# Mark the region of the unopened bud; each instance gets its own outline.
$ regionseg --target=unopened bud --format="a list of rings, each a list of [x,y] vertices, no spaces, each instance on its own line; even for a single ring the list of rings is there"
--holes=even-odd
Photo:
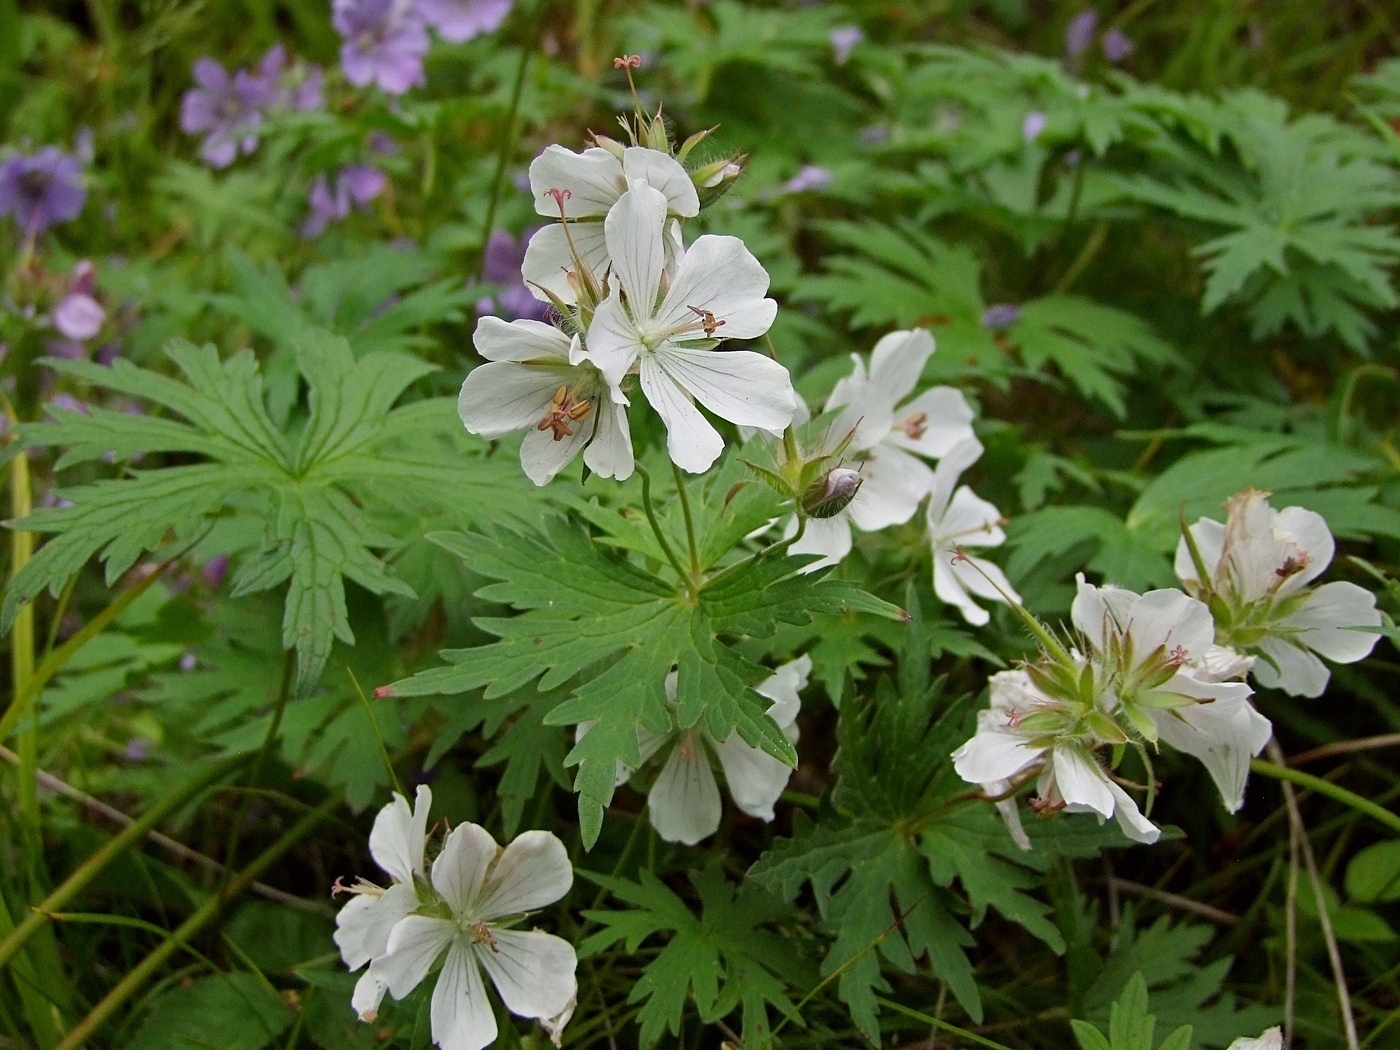
[[[697,167],[690,172],[692,180],[696,187],[702,208],[712,204],[730,190],[744,172],[747,155],[740,154],[733,157],[719,159]]]
[[[833,517],[847,507],[855,497],[864,479],[858,470],[844,467],[835,467],[828,471],[807,489],[802,498],[803,509],[810,517],[822,519]]]
[[[642,145],[667,154],[671,153],[670,142],[662,116],[659,112],[649,121],[645,122],[641,129],[642,135]]]
[[[594,133],[593,138],[594,145],[605,150],[614,156],[620,163],[623,159],[626,146],[614,138]]]

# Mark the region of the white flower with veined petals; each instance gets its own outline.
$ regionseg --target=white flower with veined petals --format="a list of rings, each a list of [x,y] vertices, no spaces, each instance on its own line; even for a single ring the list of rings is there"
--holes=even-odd
[[[1227,1050],[1283,1050],[1283,1039],[1281,1027],[1275,1026],[1265,1031],[1258,1038],[1240,1037],[1230,1044]]]
[[[350,888],[351,898],[337,915],[334,940],[347,967],[354,972],[385,953],[392,928],[420,905],[415,881],[425,875],[424,854],[428,813],[431,806],[431,791],[425,786],[418,787],[412,811],[402,795],[397,794],[377,815],[368,841],[372,858],[394,880],[386,890],[361,879]],[[362,1019],[372,1020],[385,992],[384,984],[367,971],[356,985],[351,1004]]]
[[[797,406],[788,370],[769,357],[750,351],[714,351],[716,339],[757,337],[769,330],[776,313],[776,302],[766,297],[768,274],[737,237],[708,235],[698,238],[671,269],[667,268],[663,241],[667,202],[662,193],[638,180],[610,211],[604,224],[612,265],[611,293],[596,309],[585,340],[590,358],[614,388],[635,365],[639,370],[642,393],[666,423],[669,456],[679,467],[696,474],[707,470],[723,450],[723,439],[694,404],[695,400],[721,418],[777,434],[789,425]]]
[[[1189,528],[1210,578],[1202,584],[1185,538],[1180,541],[1174,565],[1186,588],[1200,594],[1211,588],[1223,598],[1232,622],[1220,624],[1225,641],[1259,657],[1251,672],[1258,683],[1299,696],[1314,697],[1323,694],[1331,674],[1319,656],[1340,663],[1356,662],[1370,654],[1380,633],[1353,628],[1379,628],[1382,619],[1373,593],[1355,584],[1337,580],[1312,589],[1308,587],[1331,563],[1336,546],[1323,516],[1300,507],[1272,510],[1264,493],[1248,489],[1226,502],[1226,524],[1203,517]]]
[[[525,831],[503,850],[478,824],[462,824],[452,831],[431,868],[431,885],[441,899],[433,914],[411,914],[394,925],[385,953],[371,963],[370,973],[400,1000],[426,978],[438,959],[444,959],[430,1002],[432,1039],[443,1050],[480,1050],[495,1041],[499,1029],[480,974],[484,968],[509,1011],[556,1025],[575,997],[577,956],[571,944],[548,933],[510,929],[503,921],[546,906],[565,896],[572,884],[573,872],[563,845],[552,833]]]
[[[967,485],[957,486],[959,476],[981,456],[984,447],[974,436],[959,442],[944,455],[935,470],[927,512],[929,538],[933,553],[933,582],[935,593],[942,601],[956,606],[969,623],[982,626],[990,620],[989,613],[973,600],[973,595],[991,601],[1020,600],[1001,569],[989,561],[966,553],[966,548],[1000,546],[1005,539],[1000,512],[995,506],[975,495]]]
[[[939,458],[963,441],[973,438],[971,409],[962,393],[950,387],[933,387],[901,405],[917,384],[925,364],[934,351],[933,337],[923,329],[886,334],[873,349],[868,370],[862,358],[853,354],[853,374],[838,381],[826,403],[826,411],[834,417],[826,430],[825,445],[833,450],[850,436],[842,455],[842,464],[860,470],[861,486],[845,509],[831,517],[809,519],[804,535],[790,548],[793,554],[820,553],[824,559],[803,568],[807,573],[840,562],[852,547],[851,523],[868,533],[909,521],[933,484],[934,471],[918,457]]]
[[[640,757],[643,764],[674,740],[674,745],[649,793],[648,810],[651,824],[665,841],[694,845],[717,831],[722,815],[722,803],[712,764],[712,754],[719,762],[735,805],[746,814],[765,821],[774,820],[774,806],[794,770],[733,732],[725,741],[716,741],[702,722],[692,727],[661,734],[638,727]],[[803,655],[778,667],[772,676],[752,688],[772,702],[766,713],[794,745],[800,736],[795,720],[800,710],[800,692],[807,686],[811,668],[811,657]],[[666,677],[665,686],[668,701],[674,706],[679,675],[673,671]],[[616,783],[625,783],[636,770],[618,763]],[[586,734],[593,723],[580,724],[577,736]]]
[[[521,274],[534,296],[548,302],[547,290],[571,306],[576,298],[566,274],[575,267],[574,250],[595,275],[604,274],[610,261],[602,220],[634,181],[641,181],[665,195],[667,215],[691,218],[699,213],[699,196],[687,171],[668,154],[644,147],[627,147],[620,161],[610,150],[596,147],[576,153],[556,144],[546,148],[530,165],[529,179],[537,213],[560,221],[540,229],[528,243]],[[666,249],[673,250],[674,240],[669,240]]]
[[[520,429],[527,432],[519,453],[523,469],[536,485],[545,485],[583,450],[585,464],[597,475],[623,480],[633,474],[634,462],[624,396],[608,384],[596,367],[582,353],[576,340],[546,323],[525,319],[508,322],[489,316],[481,318],[474,335],[474,346],[489,362],[472,370],[463,382],[458,401],[458,413],[468,431],[493,440]]]
[[[1242,682],[1220,681],[1206,669],[1211,659],[1219,660],[1213,619],[1206,605],[1175,589],[1154,590],[1142,595],[1121,588],[1091,586],[1078,574],[1078,592],[1071,609],[1071,619],[1100,659],[1107,650],[1123,654],[1109,685],[1118,704],[1136,708],[1167,744],[1202,761],[1214,781],[1229,812],[1236,812],[1242,806],[1250,759],[1261,752],[1272,734],[1271,723],[1248,702],[1252,690]]]

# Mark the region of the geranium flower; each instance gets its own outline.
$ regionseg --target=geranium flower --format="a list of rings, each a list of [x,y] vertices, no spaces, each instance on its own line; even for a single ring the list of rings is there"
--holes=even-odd
[[[637,146],[624,148],[620,159],[608,149],[595,147],[576,153],[556,144],[546,148],[530,165],[529,180],[537,214],[560,221],[542,228],[529,240],[521,273],[535,297],[548,302],[546,290],[567,304],[574,304],[577,295],[567,277],[580,262],[598,276],[606,271],[611,258],[602,221],[631,185],[639,180],[665,196],[667,214],[683,218],[697,216],[700,206],[696,188],[688,172],[672,157],[658,150]],[[666,241],[667,258],[675,254],[678,236]]]
[[[76,265],[67,291],[52,311],[54,327],[69,340],[87,340],[98,334],[106,317],[105,311],[93,296],[95,289],[95,269],[89,260],[81,260]]]
[[[525,931],[508,928],[515,918],[559,900],[570,890],[574,874],[560,839],[545,831],[525,831],[502,850],[488,832],[476,824],[462,824],[452,831],[430,869],[431,888],[437,896],[427,914],[412,914],[400,919],[390,932],[386,952],[372,960],[369,972],[397,1001],[419,986],[439,960],[443,962],[431,997],[430,1018],[433,1041],[444,1050],[480,1050],[495,1041],[499,1029],[480,974],[484,969],[508,1010],[517,1015],[556,1024],[575,999],[577,958],[574,948],[561,938],[536,930]]]
[[[45,147],[33,155],[15,154],[0,164],[0,215],[10,215],[27,236],[39,234],[51,226],[74,219],[81,211],[88,194],[82,183],[81,165],[76,158],[53,147]]]
[[[1189,530],[1203,561],[1208,579],[1202,582],[1185,537],[1178,546],[1174,568],[1188,590],[1205,600],[1218,595],[1217,629],[1220,643],[1259,657],[1251,672],[1257,683],[1300,696],[1315,697],[1323,694],[1331,674],[1318,656],[1340,663],[1354,663],[1370,654],[1379,635],[1381,620],[1374,593],[1344,580],[1309,588],[1332,561],[1336,546],[1324,517],[1301,507],[1272,510],[1264,493],[1249,489],[1226,501],[1226,524],[1202,517]]]
[[[347,967],[354,972],[387,952],[390,933],[394,926],[420,905],[415,881],[425,876],[424,852],[427,839],[427,819],[431,804],[431,790],[425,786],[418,787],[412,811],[402,795],[396,794],[377,816],[368,841],[372,858],[393,880],[387,890],[361,879],[347,889],[353,895],[337,916],[334,940]],[[362,1019],[372,1019],[384,995],[386,985],[368,970],[357,983],[351,1004]]]
[[[230,74],[220,63],[208,56],[196,61],[193,71],[195,85],[182,98],[180,127],[185,134],[205,136],[200,148],[200,156],[214,168],[225,168],[241,154],[252,154],[258,143],[258,131],[262,121],[262,108],[274,102],[274,90],[267,81],[243,70]]]
[[[317,176],[309,195],[310,211],[299,230],[304,238],[311,239],[320,235],[332,223],[347,218],[352,209],[367,210],[372,201],[380,195],[388,185],[387,174],[371,165],[356,164],[343,168],[336,177],[333,191],[329,179],[324,173]]]
[[[504,230],[495,230],[491,234],[485,247],[481,278],[488,283],[502,286],[502,290],[493,296],[484,296],[475,303],[478,315],[495,314],[504,316],[509,319],[522,318],[544,321],[549,317],[551,310],[549,304],[538,299],[523,281],[521,274],[524,255],[524,234],[519,239]]]
[[[768,274],[737,237],[707,235],[698,238],[670,270],[667,266],[663,234],[669,201],[663,193],[638,180],[609,212],[604,227],[614,275],[609,296],[597,307],[586,337],[589,356],[615,389],[633,366],[639,368],[641,391],[666,424],[669,456],[681,468],[696,474],[707,470],[723,450],[724,440],[693,404],[694,400],[728,421],[779,434],[790,422],[797,406],[788,370],[769,357],[750,351],[714,351],[718,339],[758,337],[768,330],[776,313],[776,302],[766,297]]]
[[[513,0],[416,0],[419,11],[430,26],[445,40],[452,43],[461,43],[480,35],[493,31],[501,25],[513,6]]]
[[[933,584],[936,595],[944,602],[956,606],[969,623],[982,626],[990,620],[989,613],[973,600],[973,596],[991,601],[1020,600],[999,566],[969,554],[965,548],[1000,546],[1005,540],[1002,516],[996,507],[973,493],[967,485],[956,485],[961,473],[981,456],[984,446],[974,437],[968,437],[948,450],[935,469],[927,512],[927,522],[933,554]]]
[[[582,353],[576,340],[550,325],[531,320],[506,321],[490,316],[481,318],[473,336],[475,348],[489,362],[472,370],[463,382],[458,401],[459,416],[469,431],[492,440],[522,429],[527,431],[520,453],[522,468],[536,485],[545,485],[582,451],[588,468],[601,476],[623,480],[632,474],[634,462],[626,411],[627,400]]]
[[[872,350],[868,369],[862,357],[853,354],[854,372],[837,383],[827,401],[825,410],[835,416],[824,437],[830,451],[845,443],[840,462],[859,469],[860,487],[840,513],[809,519],[805,533],[791,548],[794,554],[816,553],[824,558],[806,567],[809,572],[841,561],[852,547],[851,523],[868,533],[908,521],[933,486],[934,472],[918,457],[935,458],[945,455],[961,442],[973,438],[971,409],[961,392],[947,386],[933,387],[900,405],[916,386],[925,364],[936,348],[927,330],[915,329],[886,334]]]
[[[424,82],[423,59],[431,45],[423,16],[414,0],[333,0],[332,23],[343,39],[341,61],[346,78],[353,85],[361,87],[374,83],[389,94],[401,94]]]

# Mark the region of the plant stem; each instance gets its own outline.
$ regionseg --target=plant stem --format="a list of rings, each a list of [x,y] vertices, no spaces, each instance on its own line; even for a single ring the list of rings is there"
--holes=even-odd
[[[34,719],[34,693],[29,687],[35,672],[35,645],[34,610],[32,604],[26,604],[17,614],[11,632],[11,675],[15,698],[15,720],[22,723],[17,749],[20,757],[18,780],[18,796],[21,824],[26,827],[26,839],[37,830],[39,823],[37,792],[37,726]],[[32,514],[32,489],[27,450],[20,449],[10,463],[11,517],[20,521]],[[11,534],[11,582],[33,556],[35,533],[16,528]],[[12,431],[19,421],[7,404],[7,416]]]
[[[124,852],[139,842],[159,822],[209,785],[248,760],[249,756],[242,755],[216,763],[182,787],[166,794],[149,810],[91,855],[60,885],[44,898],[0,944],[0,968],[6,966],[29,939],[48,922],[50,913],[59,911],[91,882],[95,877]]]
[[[279,839],[203,904],[144,959],[131,970],[69,1033],[55,1050],[76,1050],[84,1045],[121,1005],[140,989],[172,955],[210,923],[269,867],[291,849],[314,828],[338,802],[337,796],[332,796],[304,816]]]
[[[1395,833],[1400,833],[1400,817],[1365,798],[1319,777],[1282,765],[1260,759],[1253,759],[1250,764],[1252,771],[1278,780],[1292,783],[1324,795],[1352,808],[1384,825]]]
[[[876,996],[876,1001],[881,1005],[896,1012],[962,1038],[968,1041],[991,1050],[1012,1050],[1004,1044],[997,1042],[933,1016],[910,1008],[881,996]]]
[[[644,510],[653,531],[663,552],[682,581],[686,583],[693,594],[692,582],[663,532],[655,512],[651,496],[651,479],[648,471],[638,462],[636,469],[642,480],[642,489]]]
[[[680,469],[673,461],[672,468],[682,508],[691,562],[691,581],[693,586],[698,587],[701,579],[700,562],[691,509],[684,478]]]
[[[290,692],[295,670],[295,649],[285,652],[282,680],[272,717],[262,745],[257,754],[245,786],[249,789],[255,788],[260,780],[268,755],[275,745]],[[244,794],[235,818],[224,860],[225,867],[225,884],[232,875],[236,854],[253,796],[249,790]]]
[[[534,50],[538,12],[534,12],[531,17],[527,34],[527,43],[523,44],[510,99],[505,138],[498,159],[482,235],[482,259],[477,279],[484,278],[486,259],[486,247],[493,229],[495,218],[504,188],[505,175],[510,159],[513,155],[518,137],[518,115],[530,57]]]

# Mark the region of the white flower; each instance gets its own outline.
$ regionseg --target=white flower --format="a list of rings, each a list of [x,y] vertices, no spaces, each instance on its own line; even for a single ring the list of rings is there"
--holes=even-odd
[[[393,926],[420,906],[415,882],[424,876],[424,854],[428,813],[431,806],[431,791],[425,786],[418,787],[412,811],[403,796],[398,794],[377,815],[368,841],[372,858],[394,880],[386,890],[361,879],[349,888],[352,896],[337,916],[334,940],[347,967],[354,972],[385,953]],[[351,1004],[362,1019],[372,1020],[383,996],[386,987],[367,970],[356,985]]]
[[[663,840],[693,845],[717,831],[722,815],[722,803],[713,769],[713,758],[717,758],[724,773],[731,797],[742,812],[767,822],[774,819],[774,806],[788,782],[793,769],[760,749],[745,743],[736,732],[723,741],[716,741],[702,723],[661,735],[639,727],[638,736],[643,764],[668,744],[675,742],[649,794],[648,809],[651,823]],[[800,691],[807,687],[811,666],[811,657],[804,655],[777,668],[772,676],[752,688],[772,702],[766,712],[794,745],[800,734],[795,720],[800,710]],[[679,675],[674,671],[667,676],[665,687],[669,703],[675,703]],[[635,770],[618,763],[617,784],[623,784]],[[582,723],[577,732],[581,738],[591,727],[591,723]]]
[[[826,403],[826,411],[835,415],[824,437],[828,450],[835,450],[849,435],[841,460],[858,466],[862,484],[852,500],[839,514],[809,520],[805,533],[791,548],[792,554],[821,553],[823,559],[804,568],[809,572],[840,562],[852,547],[851,523],[868,533],[908,521],[932,487],[934,472],[918,457],[935,458],[945,455],[961,441],[972,439],[972,411],[962,393],[950,387],[935,387],[900,405],[917,384],[925,363],[935,350],[933,337],[923,329],[886,334],[873,349],[868,370],[862,358],[853,354],[854,372],[837,383]]]
[[[1258,1038],[1240,1037],[1230,1044],[1228,1050],[1283,1050],[1283,1040],[1281,1027],[1275,1026],[1262,1033]]]
[[[569,336],[555,327],[533,320],[506,321],[489,315],[480,319],[474,335],[474,346],[489,362],[472,369],[463,383],[458,402],[459,415],[469,432],[493,439],[518,430],[527,431],[519,453],[523,469],[536,485],[545,485],[583,450],[585,464],[596,474],[621,480],[632,475],[634,463],[624,395],[610,385]]]
[[[1272,733],[1270,722],[1248,703],[1252,690],[1242,682],[1222,681],[1206,669],[1211,661],[1237,671],[1239,664],[1223,656],[1213,641],[1215,630],[1210,611],[1203,603],[1175,589],[1154,590],[1142,595],[1120,588],[1090,586],[1079,573],[1077,593],[1070,616],[1104,665],[1103,681],[1109,713],[1121,705],[1125,718],[1148,740],[1159,739],[1203,762],[1230,813],[1241,807],[1251,758],[1263,750]]]
[[[989,613],[973,600],[973,595],[991,601],[1020,600],[1001,569],[989,561],[967,554],[965,548],[1000,546],[1005,539],[1000,512],[995,506],[975,495],[967,485],[956,486],[960,474],[981,456],[983,448],[975,437],[967,437],[946,452],[935,470],[927,512],[929,536],[933,554],[933,582],[935,593],[942,601],[956,606],[969,623],[982,626],[990,620]]]
[[[411,914],[397,922],[390,934],[386,953],[372,961],[370,973],[400,1000],[426,978],[438,959],[444,960],[430,1002],[432,1040],[444,1050],[481,1050],[497,1039],[497,1024],[479,971],[485,969],[506,1007],[514,1014],[557,1025],[575,997],[577,957],[574,948],[564,940],[544,932],[513,930],[500,921],[539,909],[562,898],[572,885],[573,873],[564,846],[554,835],[541,831],[525,831],[503,850],[478,824],[462,824],[452,831],[431,868],[431,886],[439,898],[427,914]]]
[[[586,336],[588,355],[615,389],[634,364],[639,368],[641,391],[666,424],[669,454],[676,464],[693,474],[706,471],[723,450],[723,439],[692,402],[697,401],[723,419],[775,433],[782,431],[792,419],[797,404],[787,370],[769,357],[749,351],[714,352],[716,339],[757,337],[768,330],[777,311],[774,301],[766,297],[768,274],[737,237],[700,236],[671,270],[667,267],[664,240],[667,198],[639,179],[612,208],[603,224],[613,269],[611,294],[598,306]]]
[[[551,145],[530,165],[529,176],[537,213],[549,218],[565,220],[542,228],[528,242],[521,275],[537,298],[548,301],[544,288],[569,305],[575,302],[575,293],[566,275],[575,265],[569,241],[582,260],[596,275],[604,273],[611,258],[601,221],[634,181],[641,181],[664,195],[668,215],[694,217],[699,211],[698,194],[688,173],[675,159],[660,151],[642,147],[626,147],[620,161],[610,150],[594,147],[577,154],[559,145]]]
[[[1314,697],[1322,695],[1331,674],[1318,656],[1343,664],[1357,661],[1370,654],[1380,633],[1352,628],[1379,628],[1381,616],[1373,593],[1350,582],[1331,582],[1311,590],[1308,586],[1329,566],[1335,551],[1334,540],[1323,516],[1300,507],[1272,510],[1264,493],[1249,489],[1226,501],[1226,524],[1202,517],[1190,530],[1210,579],[1201,581],[1184,536],[1178,546],[1175,569],[1188,589],[1205,597],[1212,591],[1219,595],[1227,612],[1219,626],[1223,642],[1259,657],[1251,672],[1258,683],[1300,696]]]

